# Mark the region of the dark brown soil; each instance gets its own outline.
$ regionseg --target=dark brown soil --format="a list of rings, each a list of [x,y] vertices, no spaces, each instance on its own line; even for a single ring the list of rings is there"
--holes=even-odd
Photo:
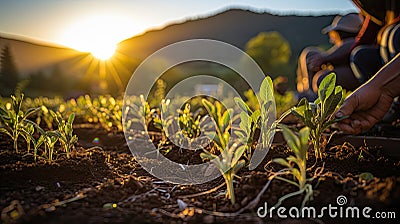
[[[203,192],[218,186],[224,182],[222,177],[206,184],[189,186],[168,184],[151,176],[135,161],[125,142],[123,133],[106,131],[97,126],[89,125],[75,126],[75,132],[80,139],[71,159],[66,159],[64,155],[50,163],[43,160],[34,163],[32,156],[24,156],[16,153],[12,148],[12,142],[4,135],[0,135],[0,209],[2,213],[2,222],[35,223],[233,223],[357,223],[360,219],[331,218],[290,220],[276,217],[260,219],[255,211],[266,202],[270,208],[281,196],[296,191],[296,187],[280,180],[274,179],[253,209],[248,209],[238,216],[232,217],[224,217],[228,214],[245,207],[254,199],[264,186],[272,172],[283,168],[275,164],[268,163],[272,158],[285,157],[290,153],[284,144],[274,144],[262,165],[253,171],[243,170],[239,173],[235,183],[235,190],[237,203],[233,205],[224,196],[225,186],[211,193],[195,196],[190,195]],[[327,158],[322,162],[318,162],[309,172],[310,176],[321,171],[312,183],[314,187],[314,200],[307,205],[321,208],[330,204],[337,206],[336,200],[339,195],[347,196],[347,205],[360,207],[369,206],[374,211],[396,211],[399,217],[400,188],[399,159],[386,156],[381,148],[353,147],[347,144],[330,147],[327,151]],[[169,159],[185,164],[193,164],[200,163],[199,151],[183,150],[167,145],[161,150]],[[300,206],[302,197],[298,196],[284,202],[284,207]],[[369,219],[364,223],[396,223],[396,219]],[[369,172],[375,177],[370,180],[362,180],[359,175],[364,172]],[[310,152],[309,168],[314,165],[313,153]],[[21,141],[20,148],[24,152],[24,145]]]

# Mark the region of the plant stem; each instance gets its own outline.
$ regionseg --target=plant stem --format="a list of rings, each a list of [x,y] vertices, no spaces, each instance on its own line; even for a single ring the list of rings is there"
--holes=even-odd
[[[247,155],[246,156],[249,161],[251,160],[251,149],[254,139],[254,137],[256,129],[256,125],[254,124],[253,123],[254,127],[253,125],[251,132],[250,137],[248,140],[246,147],[247,147],[246,150]]]
[[[34,149],[34,161],[36,161],[37,157],[37,148],[35,144]]]
[[[232,204],[236,203],[235,202],[235,198],[234,191],[232,174],[229,171],[223,175],[226,183],[227,189],[227,198],[230,199]]]
[[[320,145],[321,131],[319,127],[317,127],[316,130],[311,132],[311,137],[315,154],[316,159],[322,159],[322,149],[321,151]]]
[[[300,170],[301,178],[303,179],[299,180],[299,188],[300,190],[303,189],[306,183],[306,160],[304,160],[304,162],[303,160],[300,168],[299,166]]]
[[[69,159],[70,157],[69,153],[70,145],[66,143],[63,143],[63,146],[65,150],[67,158]]]
[[[13,145],[13,146],[16,151],[17,154],[18,152],[18,135],[14,133],[13,142],[14,140]]]

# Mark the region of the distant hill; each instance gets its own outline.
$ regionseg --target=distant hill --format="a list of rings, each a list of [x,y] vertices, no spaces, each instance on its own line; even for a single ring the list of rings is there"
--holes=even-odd
[[[3,49],[6,45],[10,47],[11,52],[19,72],[24,75],[47,69],[74,58],[83,56],[84,54],[75,50],[68,48],[55,45],[47,43],[37,43],[33,41],[29,40],[18,39],[18,37],[14,37],[9,35],[0,34],[0,49]]]
[[[226,42],[243,49],[248,40],[254,37],[259,33],[265,31],[278,31],[290,43],[292,54],[290,65],[292,71],[288,75],[293,81],[295,64],[300,51],[305,47],[311,45],[318,45],[329,46],[328,37],[321,34],[321,29],[331,23],[334,15],[318,16],[296,16],[292,15],[282,16],[237,9],[232,9],[207,17],[194,19],[179,23],[169,25],[163,28],[146,32],[142,34],[123,41],[118,44],[118,52],[126,56],[119,64],[121,66],[115,66],[115,70],[120,76],[124,85],[140,61],[162,47],[178,41],[197,38],[208,38]],[[52,74],[53,69],[67,76],[80,77],[90,83],[92,79],[87,79],[89,73],[99,73],[99,67],[90,67],[90,61],[85,63],[88,53],[79,52],[72,49],[41,43],[37,43],[12,37],[0,35],[0,47],[9,46],[21,76],[40,74]],[[98,77],[92,78],[93,80],[98,81]]]
[[[167,45],[182,40],[198,38],[208,38],[223,41],[244,49],[245,45],[249,39],[264,31],[278,31],[288,40],[291,46],[294,57],[297,57],[299,52],[306,46],[313,45],[328,45],[328,36],[321,34],[321,29],[330,24],[335,15],[319,16],[283,16],[273,15],[269,13],[259,13],[251,11],[238,9],[231,9],[209,17],[201,18],[167,26],[159,30],[152,30],[138,36],[123,41],[118,45],[121,52],[129,56],[142,58]]]

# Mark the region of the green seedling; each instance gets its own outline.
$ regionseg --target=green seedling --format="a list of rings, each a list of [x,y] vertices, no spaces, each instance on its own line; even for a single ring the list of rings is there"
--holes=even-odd
[[[146,132],[147,132],[149,124],[152,122],[152,118],[155,111],[155,109],[151,109],[147,101],[145,100],[143,95],[140,95],[140,100],[141,104],[139,110],[139,114],[138,114],[141,120],[141,122],[144,126]]]
[[[179,114],[178,123],[180,128],[185,136],[191,139],[198,137],[200,134],[200,125],[199,127],[200,119],[200,115],[195,116],[191,113],[190,108],[190,104],[185,104],[185,108],[183,110],[179,110]]]
[[[47,131],[41,135],[38,141],[43,141],[45,148],[45,153],[47,156],[47,160],[51,162],[53,159],[54,149],[55,151],[55,145],[60,138],[60,134],[56,131]],[[40,140],[41,137],[44,140]]]
[[[76,99],[72,99],[66,102],[59,105],[58,111],[64,115],[74,113],[78,117],[90,123],[96,123],[100,124],[103,128],[109,131],[113,128],[115,128],[120,131],[123,129],[122,124],[122,100],[115,98],[111,96],[99,96],[96,98],[92,98],[88,95],[84,95],[86,96],[81,96]]]
[[[98,117],[99,123],[107,130],[111,130],[112,127],[116,127],[118,130],[122,130],[122,102],[121,100],[117,100],[114,98],[110,96],[99,96],[98,98],[93,100],[93,104],[94,108],[91,109],[97,109],[95,114],[94,115]]]
[[[156,128],[162,131],[163,141],[164,143],[166,140],[165,138],[170,136],[169,129],[170,126],[174,120],[174,117],[170,116],[166,117],[162,117],[163,114],[166,114],[170,103],[171,102],[170,99],[162,99],[161,102],[159,114],[153,118],[153,123],[155,127]]]
[[[0,132],[4,133],[9,136],[10,136],[13,142],[14,149],[18,152],[18,139],[21,135],[26,140],[28,145],[30,144],[30,138],[32,130],[31,126],[27,124],[28,117],[36,112],[41,108],[29,108],[26,112],[22,111],[21,107],[24,95],[22,93],[20,94],[11,96],[12,102],[5,107],[2,105],[0,105],[0,118],[2,125],[0,128]]]
[[[156,128],[162,131],[163,137],[162,141],[160,141],[159,147],[167,142],[167,138],[171,140],[178,145],[182,147],[186,147],[191,148],[193,143],[194,142],[204,138],[199,138],[201,133],[200,126],[202,122],[205,122],[205,117],[201,118],[199,114],[199,109],[194,113],[191,112],[191,106],[187,102],[184,106],[184,109],[178,109],[179,116],[168,115],[170,100],[163,99],[161,102],[161,106],[159,110],[160,113],[154,114],[157,115],[153,117],[154,125]]]
[[[279,176],[274,177],[276,178],[297,186],[299,189],[298,191],[288,194],[280,198],[277,205],[274,207],[278,207],[282,202],[288,198],[301,194],[305,193],[305,196],[302,202],[302,208],[308,200],[312,200],[313,194],[313,190],[312,185],[308,183],[307,174],[307,170],[306,163],[307,159],[308,141],[310,133],[310,128],[305,127],[299,131],[299,136],[296,136],[289,128],[284,125],[280,125],[285,139],[289,147],[293,151],[294,155],[292,155],[286,158],[287,159],[279,158],[273,159],[273,161],[285,167],[286,168],[277,173],[288,174],[293,176],[294,180],[287,179]]]
[[[72,126],[75,116],[74,112],[70,115],[67,121],[64,120],[59,112],[50,111],[51,114],[55,120],[57,124],[58,128],[59,139],[60,143],[66,154],[67,158],[70,158],[70,152],[74,149],[74,145],[76,144],[78,140],[77,136],[73,134],[73,126]]]
[[[255,111],[248,111],[252,114],[250,115],[247,113],[242,111],[240,114],[240,131],[234,131],[234,133],[239,137],[241,144],[242,142],[245,146],[245,151],[244,155],[249,162],[251,158],[252,148],[256,130],[260,125],[260,112],[261,111],[257,110]],[[236,100],[235,98],[236,102],[238,102],[237,98]]]
[[[44,137],[40,136],[38,139],[32,138],[33,146],[33,151],[34,161],[38,160],[37,159],[38,153],[38,151],[40,147],[44,142]]]
[[[318,92],[318,98],[313,102],[308,102],[304,97],[297,106],[291,109],[291,112],[302,121],[305,125],[311,129],[310,136],[315,154],[316,159],[323,159],[323,149],[321,145],[321,141],[322,133],[329,127],[341,119],[332,119],[332,115],[336,109],[342,101],[342,86],[335,86],[336,79],[336,75],[332,73],[324,78],[319,87]]]
[[[270,120],[271,114],[275,112],[274,110],[273,103],[274,98],[273,85],[272,81],[270,77],[266,77],[263,81],[260,88],[260,92],[258,94],[258,99],[254,99],[259,103],[258,109],[252,110],[249,105],[244,102],[241,98],[235,96],[235,103],[243,110],[240,114],[240,131],[236,131],[234,132],[239,138],[241,142],[245,145],[246,149],[246,157],[249,161],[251,156],[252,150],[252,145],[255,139],[254,139],[256,130],[259,129],[261,136],[261,142],[259,146],[263,149],[267,148],[270,144],[273,138],[273,134],[276,129],[277,124],[282,121],[284,117],[288,115],[290,111],[283,114],[280,118],[273,122]]]
[[[293,91],[287,91],[284,95],[278,94],[275,90],[274,92],[274,96],[276,107],[276,112],[278,116],[278,117],[282,116],[285,112],[293,106],[296,105],[297,101],[295,97],[295,95]],[[252,89],[247,90],[243,93],[247,100],[246,99],[246,104],[253,110],[261,109],[260,108],[260,106],[259,101],[256,94],[254,93]]]
[[[34,147],[34,160],[36,161],[38,154],[38,150],[42,144],[43,145],[45,149],[44,152],[45,157],[48,161],[52,161],[53,159],[54,152],[55,148],[55,144],[60,140],[61,136],[61,135],[57,129],[57,131],[51,130],[47,131],[43,130],[40,126],[35,123],[31,121],[29,121],[29,123],[35,126],[36,130],[40,133],[40,137],[36,140],[33,138],[31,139],[33,143]]]
[[[27,145],[27,153],[29,153],[31,148],[31,140],[32,142],[34,138],[33,135],[35,131],[34,125],[28,122],[27,121],[24,125],[24,130],[26,130],[22,132],[21,135],[24,139]]]
[[[210,159],[213,163],[219,170],[223,176],[225,183],[227,187],[227,191],[226,196],[231,202],[233,205],[235,202],[235,197],[233,184],[233,180],[236,173],[245,165],[245,161],[241,158],[245,150],[245,146],[243,145],[239,146],[235,143],[228,148],[223,149],[219,148],[221,153],[219,157],[207,151],[202,152],[200,155],[202,159]]]
[[[207,136],[212,137],[214,141],[219,148],[223,150],[227,148],[230,135],[231,122],[230,120],[232,113],[233,115],[233,111],[232,109],[228,109],[223,112],[223,108],[221,103],[217,101],[215,101],[215,105],[209,101],[205,99],[202,99],[202,102],[207,111],[215,125],[216,129],[216,134],[212,133],[206,133]]]
[[[183,143],[182,142],[182,135],[183,133],[178,132],[178,120],[179,120],[176,116],[168,115],[169,106],[171,101],[169,100],[171,99],[162,99],[161,102],[159,113],[155,113],[155,117],[154,115],[153,120],[154,127],[160,130],[162,134],[162,138],[158,145],[158,149],[159,148],[163,147],[161,146],[167,143],[168,139],[170,140],[174,139],[175,140],[180,140],[179,144]]]
[[[235,202],[235,197],[233,183],[233,179],[235,175],[245,164],[245,160],[240,160],[245,150],[245,146],[234,143],[229,146],[228,144],[230,137],[230,133],[231,123],[230,119],[233,113],[233,109],[228,109],[223,112],[222,108],[222,104],[217,101],[213,104],[209,101],[203,98],[202,102],[207,111],[214,123],[216,130],[216,134],[206,133],[207,136],[212,137],[217,148],[220,153],[220,157],[210,152],[205,150],[200,155],[202,159],[210,159],[213,163],[219,170],[223,176],[227,187],[227,191],[226,196],[231,202],[233,205]]]
[[[132,125],[137,124],[141,126],[140,129],[138,126],[134,129],[139,129],[147,133],[149,124],[153,122],[153,118],[155,114],[156,109],[151,109],[147,101],[145,100],[143,95],[139,95],[141,96],[138,100],[137,97],[133,97],[129,99],[131,101],[130,106],[125,108],[124,111],[125,116],[130,120],[125,120],[125,129],[130,130]]]

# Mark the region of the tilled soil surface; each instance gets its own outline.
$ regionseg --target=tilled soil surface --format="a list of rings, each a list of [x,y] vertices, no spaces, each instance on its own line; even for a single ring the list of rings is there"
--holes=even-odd
[[[0,201],[1,219],[3,223],[13,222],[24,223],[234,223],[357,223],[361,219],[339,217],[331,218],[326,211],[324,217],[293,219],[280,218],[276,214],[263,218],[257,217],[257,210],[267,204],[269,210],[281,197],[297,190],[295,186],[274,178],[258,200],[254,200],[266,184],[269,176],[283,167],[269,162],[272,158],[285,157],[290,153],[285,144],[274,144],[263,163],[255,170],[251,171],[244,169],[238,173],[235,183],[236,204],[232,205],[225,197],[225,188],[222,177],[202,185],[174,185],[155,178],[145,171],[135,160],[128,148],[122,132],[107,132],[93,125],[82,125],[74,130],[80,140],[70,159],[66,159],[65,155],[61,155],[52,162],[34,161],[32,155],[26,155],[23,142],[20,143],[20,153],[16,153],[12,148],[12,142],[4,135],[0,135]],[[306,206],[314,206],[318,210],[329,205],[344,209],[348,206],[356,206],[361,209],[368,206],[372,209],[369,215],[374,216],[375,212],[396,212],[399,217],[400,191],[399,160],[385,155],[380,148],[371,148],[365,147],[355,148],[345,143],[326,149],[327,156],[324,162],[316,162],[311,151],[309,155],[309,178],[315,177],[313,181],[314,197]],[[184,164],[197,164],[201,162],[200,151],[182,150],[167,144],[161,152],[174,161]],[[283,204],[284,208],[300,207],[303,195],[287,199]],[[384,219],[370,218],[364,223],[398,223],[396,219]],[[339,196],[347,201],[339,207],[337,200]],[[372,173],[373,179],[364,178],[364,172]],[[207,193],[212,188],[218,188]]]

